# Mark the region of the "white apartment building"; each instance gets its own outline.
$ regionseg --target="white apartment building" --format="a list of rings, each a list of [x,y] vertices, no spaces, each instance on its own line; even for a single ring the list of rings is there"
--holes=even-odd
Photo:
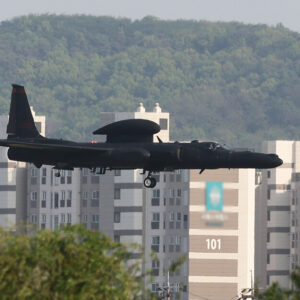
[[[289,288],[291,284],[290,277],[290,273],[299,262],[299,246],[298,241],[300,237],[299,226],[300,164],[300,141],[267,141],[263,143],[263,151],[267,153],[276,153],[283,160],[283,164],[279,168],[262,171],[261,179],[257,188],[257,192],[256,211],[257,215],[256,238],[256,278],[260,287],[264,288],[270,285],[274,282],[278,282],[283,287]]]
[[[27,169],[28,190],[27,193],[27,222],[37,224],[39,228],[58,229],[61,225],[72,224],[76,224],[80,222],[80,170],[76,169],[73,171],[61,171],[61,177],[55,177],[55,171],[49,166],[44,166],[38,170],[33,164],[28,164]]]
[[[73,224],[81,222],[89,229],[100,230],[117,241],[125,243],[136,243],[142,246],[145,250],[146,263],[142,266],[143,270],[153,269],[154,280],[149,286],[153,292],[157,292],[158,287],[168,284],[164,270],[168,268],[171,263],[188,252],[188,207],[187,178],[182,171],[169,173],[153,174],[157,180],[157,186],[153,189],[145,189],[143,183],[145,176],[141,174],[143,170],[119,170],[107,171],[105,175],[99,175],[92,173],[87,169],[62,172],[62,176],[58,179],[50,166],[44,166],[40,169],[35,168],[33,164],[28,166],[28,182],[27,221],[38,224],[40,228],[54,229],[68,223]],[[169,142],[169,113],[163,112],[157,103],[152,112],[147,112],[141,103],[136,112],[104,113],[100,114],[101,126],[117,121],[127,119],[149,119],[161,125],[161,131],[157,134],[163,142]],[[170,277],[171,288],[174,292],[172,298],[187,299],[187,262],[183,267]],[[156,252],[158,259],[152,261],[150,251]],[[132,258],[140,258],[142,253],[135,253]],[[156,135],[153,142],[158,142]],[[183,290],[180,296],[178,290]]]

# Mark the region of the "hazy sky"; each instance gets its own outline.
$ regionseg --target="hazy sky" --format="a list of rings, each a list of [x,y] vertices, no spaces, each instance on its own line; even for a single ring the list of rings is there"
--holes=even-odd
[[[64,14],[79,14],[108,15],[118,17],[127,17],[133,19],[139,19],[149,15],[153,15],[163,19],[187,19],[220,21],[240,21],[246,23],[263,23],[273,25],[280,23],[287,27],[300,32],[300,0],[0,0],[0,21],[7,20],[20,15],[49,13]]]

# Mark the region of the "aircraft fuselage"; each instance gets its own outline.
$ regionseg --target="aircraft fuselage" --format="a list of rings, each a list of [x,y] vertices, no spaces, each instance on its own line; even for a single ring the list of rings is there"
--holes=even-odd
[[[66,150],[39,149],[10,147],[8,151],[8,159],[34,163],[38,165],[42,164],[55,166],[64,168],[81,167],[91,168],[96,167],[101,167],[111,169],[142,169],[152,171],[158,171],[180,169],[205,169],[228,168],[272,168],[282,164],[282,160],[276,154],[267,154],[248,151],[237,151],[224,148],[218,144],[212,142],[170,143],[79,143],[53,139],[43,139],[43,143],[67,145],[80,145],[84,147],[88,146],[96,149],[100,147],[108,150],[104,152],[89,152],[88,155],[79,151],[75,151],[71,152]],[[35,139],[28,139],[28,142],[36,143]],[[41,143],[41,139],[37,139],[37,141]]]

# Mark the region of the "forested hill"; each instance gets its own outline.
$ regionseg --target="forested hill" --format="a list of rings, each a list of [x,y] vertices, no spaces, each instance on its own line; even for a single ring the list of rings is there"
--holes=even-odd
[[[217,140],[235,146],[249,146],[259,149],[262,139],[300,139],[300,35],[279,25],[275,28],[259,25],[245,25],[238,23],[221,23],[186,21],[165,21],[150,17],[137,21],[107,17],[42,15],[23,17],[0,23],[0,114],[7,114],[12,83],[25,84],[31,104],[37,112],[48,116],[48,135],[87,141],[91,136],[91,132],[99,127],[99,113],[103,111],[135,111],[139,102],[143,102],[147,110],[152,109],[155,102],[159,102],[163,110],[171,112],[171,138],[180,140],[197,139]]]

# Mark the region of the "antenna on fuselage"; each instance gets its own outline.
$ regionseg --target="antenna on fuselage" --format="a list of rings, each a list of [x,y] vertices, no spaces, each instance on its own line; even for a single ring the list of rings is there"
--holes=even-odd
[[[159,142],[159,143],[163,143],[163,142],[158,135],[157,138]]]

